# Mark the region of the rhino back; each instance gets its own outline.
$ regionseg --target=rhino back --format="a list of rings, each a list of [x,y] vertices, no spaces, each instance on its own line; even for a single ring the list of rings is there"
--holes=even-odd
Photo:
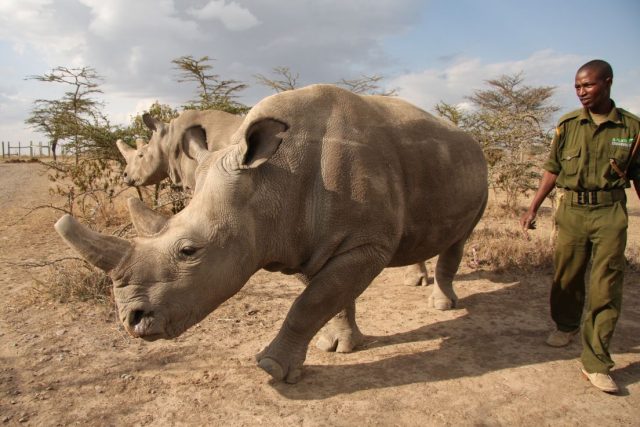
[[[375,245],[387,253],[389,265],[404,265],[429,258],[467,235],[476,223],[486,202],[487,190],[486,167],[480,147],[473,139],[422,110],[396,98],[356,95],[333,86],[315,85],[307,88],[275,95],[264,100],[253,108],[234,137],[239,138],[249,124],[261,118],[272,118],[283,121],[289,127],[280,148],[263,174],[286,181],[278,205],[286,220],[283,226],[291,248],[305,246],[302,252],[321,261],[328,254],[364,244]],[[292,234],[291,224],[296,224],[296,231]]]

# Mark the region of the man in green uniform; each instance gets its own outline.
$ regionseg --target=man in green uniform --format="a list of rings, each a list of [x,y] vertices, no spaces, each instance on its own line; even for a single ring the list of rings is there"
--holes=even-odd
[[[640,163],[637,156],[632,157],[632,150],[640,132],[640,119],[626,111],[618,108],[610,97],[613,75],[611,66],[603,60],[593,60],[580,67],[575,76],[575,90],[583,108],[563,116],[558,123],[549,158],[543,167],[545,171],[529,208],[519,220],[525,232],[531,228],[539,207],[555,185],[564,194],[556,214],[558,233],[554,258],[554,273],[550,298],[551,315],[557,328],[547,339],[546,344],[556,347],[566,346],[581,329],[583,373],[596,388],[613,394],[619,389],[608,373],[614,365],[608,350],[621,307],[628,219],[625,192],[631,180],[640,198]],[[585,273],[590,259],[592,263],[589,281],[588,297],[585,305]]]

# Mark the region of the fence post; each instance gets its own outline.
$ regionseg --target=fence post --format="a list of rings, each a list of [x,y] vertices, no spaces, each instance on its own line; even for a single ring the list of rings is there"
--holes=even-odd
[[[5,148],[4,141],[2,141],[2,156],[4,159],[5,155]]]
[[[30,140],[29,145],[30,158],[33,158],[33,142],[34,141]]]

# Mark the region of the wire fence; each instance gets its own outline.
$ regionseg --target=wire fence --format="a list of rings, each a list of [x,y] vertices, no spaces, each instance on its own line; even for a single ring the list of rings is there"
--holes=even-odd
[[[34,143],[32,140],[27,143],[6,141],[1,141],[2,151],[2,158],[21,157],[27,157],[31,158],[42,157],[52,157],[52,151],[49,144],[44,144],[41,142]]]

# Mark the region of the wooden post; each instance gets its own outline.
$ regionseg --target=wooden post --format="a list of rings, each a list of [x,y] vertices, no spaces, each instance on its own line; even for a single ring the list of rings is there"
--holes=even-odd
[[[30,140],[29,145],[30,158],[33,158],[33,141],[31,141]]]
[[[2,156],[4,159],[5,155],[5,145],[3,140],[2,142]]]
[[[18,150],[17,155],[19,159],[21,152],[21,143],[22,142],[18,141]]]

